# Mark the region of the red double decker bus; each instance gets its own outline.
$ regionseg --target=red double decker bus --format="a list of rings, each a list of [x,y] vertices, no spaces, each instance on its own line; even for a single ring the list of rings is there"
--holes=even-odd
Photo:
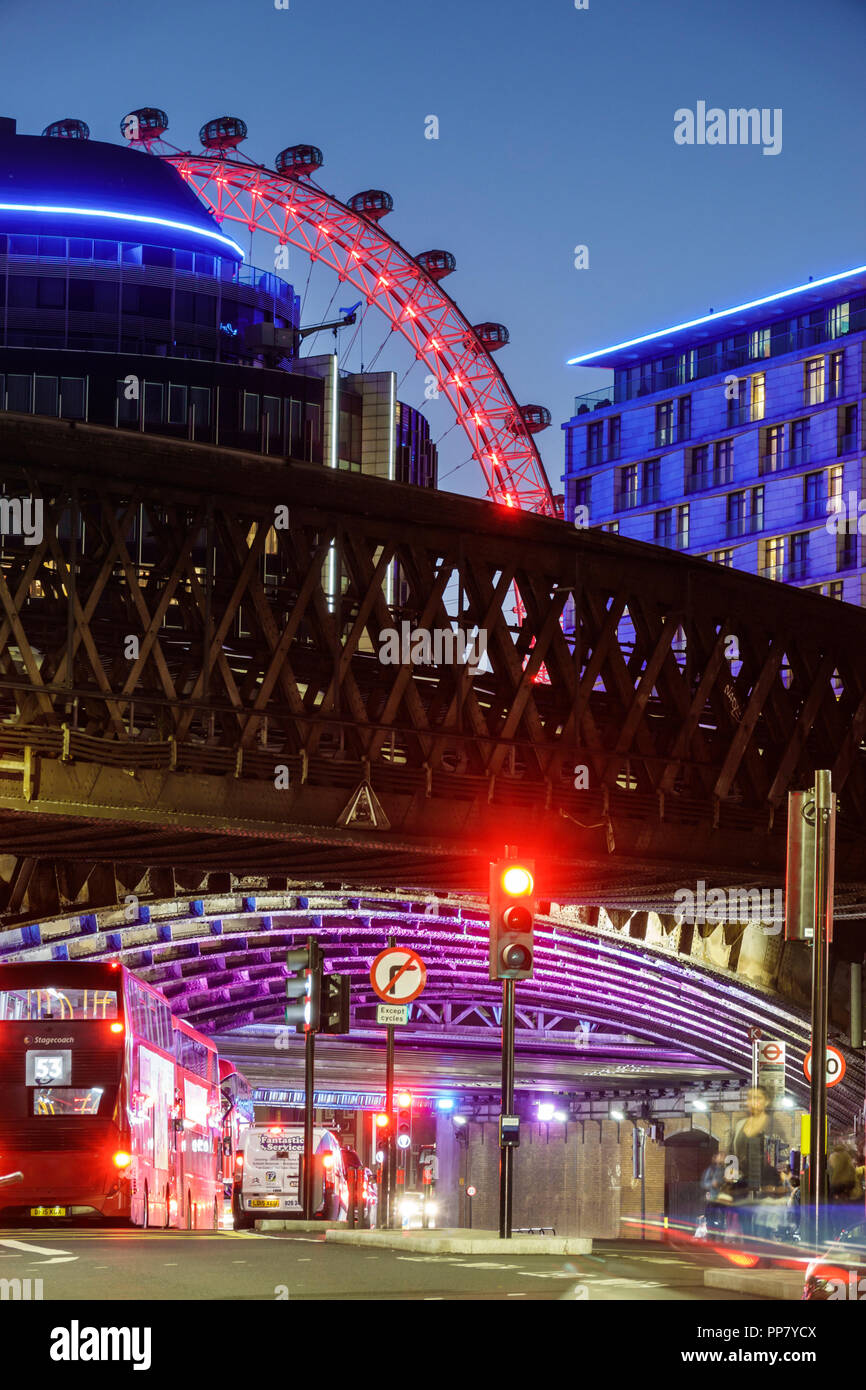
[[[177,1194],[176,1224],[190,1229],[203,1228],[219,1229],[223,1203],[222,1162],[222,1110],[217,1049],[212,1040],[199,1033],[183,1020],[174,1017],[175,1065],[175,1190]]]
[[[229,1059],[219,1058],[219,1069],[223,1120],[222,1167],[222,1177],[224,1197],[230,1212],[235,1175],[242,1155],[241,1138],[248,1128],[256,1122],[252,1089],[249,1082]]]
[[[41,1219],[95,1217],[143,1226],[185,1224],[188,1215],[210,1225],[214,1217],[213,1190],[218,1178],[218,1144],[211,1136],[212,1124],[200,1125],[201,1099],[191,1092],[194,1115],[184,1116],[182,1103],[188,1072],[178,1056],[170,1007],[158,992],[117,963],[32,963],[0,965],[0,1174],[21,1173],[23,1180],[0,1187],[0,1216]],[[217,1066],[212,1045],[202,1037],[213,1081],[202,1084],[208,1104],[218,1097]],[[189,1131],[196,1144],[178,1145],[186,1117],[193,1120]],[[211,1167],[214,1182],[201,1173]]]

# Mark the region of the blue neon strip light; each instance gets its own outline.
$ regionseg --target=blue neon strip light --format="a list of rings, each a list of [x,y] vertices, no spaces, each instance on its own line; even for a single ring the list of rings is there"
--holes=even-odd
[[[238,244],[220,233],[207,229],[156,216],[90,208],[80,208],[65,206],[26,204],[0,202],[0,211],[32,212],[43,214],[59,214],[102,218],[113,221],[121,221],[139,224],[160,226],[212,239],[222,243],[244,258],[243,250]]]
[[[710,323],[752,308],[772,303],[791,296],[861,274],[866,273],[866,265],[855,269],[821,278],[780,292],[662,330],[633,339],[568,360],[566,365],[578,365],[606,354],[647,343],[659,338],[665,338],[673,333]]]

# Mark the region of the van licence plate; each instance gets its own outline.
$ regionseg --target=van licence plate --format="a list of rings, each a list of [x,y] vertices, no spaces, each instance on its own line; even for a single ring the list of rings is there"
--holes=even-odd
[[[31,1217],[65,1217],[68,1209],[64,1206],[52,1206],[48,1207],[42,1206],[30,1208],[30,1213]]]
[[[247,1200],[247,1206],[251,1207],[270,1208],[275,1208],[279,1206],[280,1202],[278,1198],[252,1198]]]

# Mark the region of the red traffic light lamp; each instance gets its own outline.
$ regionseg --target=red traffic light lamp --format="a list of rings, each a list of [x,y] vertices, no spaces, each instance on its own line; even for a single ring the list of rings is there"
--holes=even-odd
[[[535,895],[535,867],[532,861],[513,859],[503,859],[492,863],[490,867],[489,905],[490,909],[490,980],[514,980],[531,978],[533,969],[533,927],[537,907]]]

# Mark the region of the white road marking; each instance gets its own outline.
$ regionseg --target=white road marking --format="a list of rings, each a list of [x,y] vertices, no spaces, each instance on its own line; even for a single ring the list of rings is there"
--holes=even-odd
[[[42,1247],[30,1244],[13,1239],[0,1239],[0,1245],[22,1251],[54,1256],[67,1256],[68,1252],[54,1248]]]

